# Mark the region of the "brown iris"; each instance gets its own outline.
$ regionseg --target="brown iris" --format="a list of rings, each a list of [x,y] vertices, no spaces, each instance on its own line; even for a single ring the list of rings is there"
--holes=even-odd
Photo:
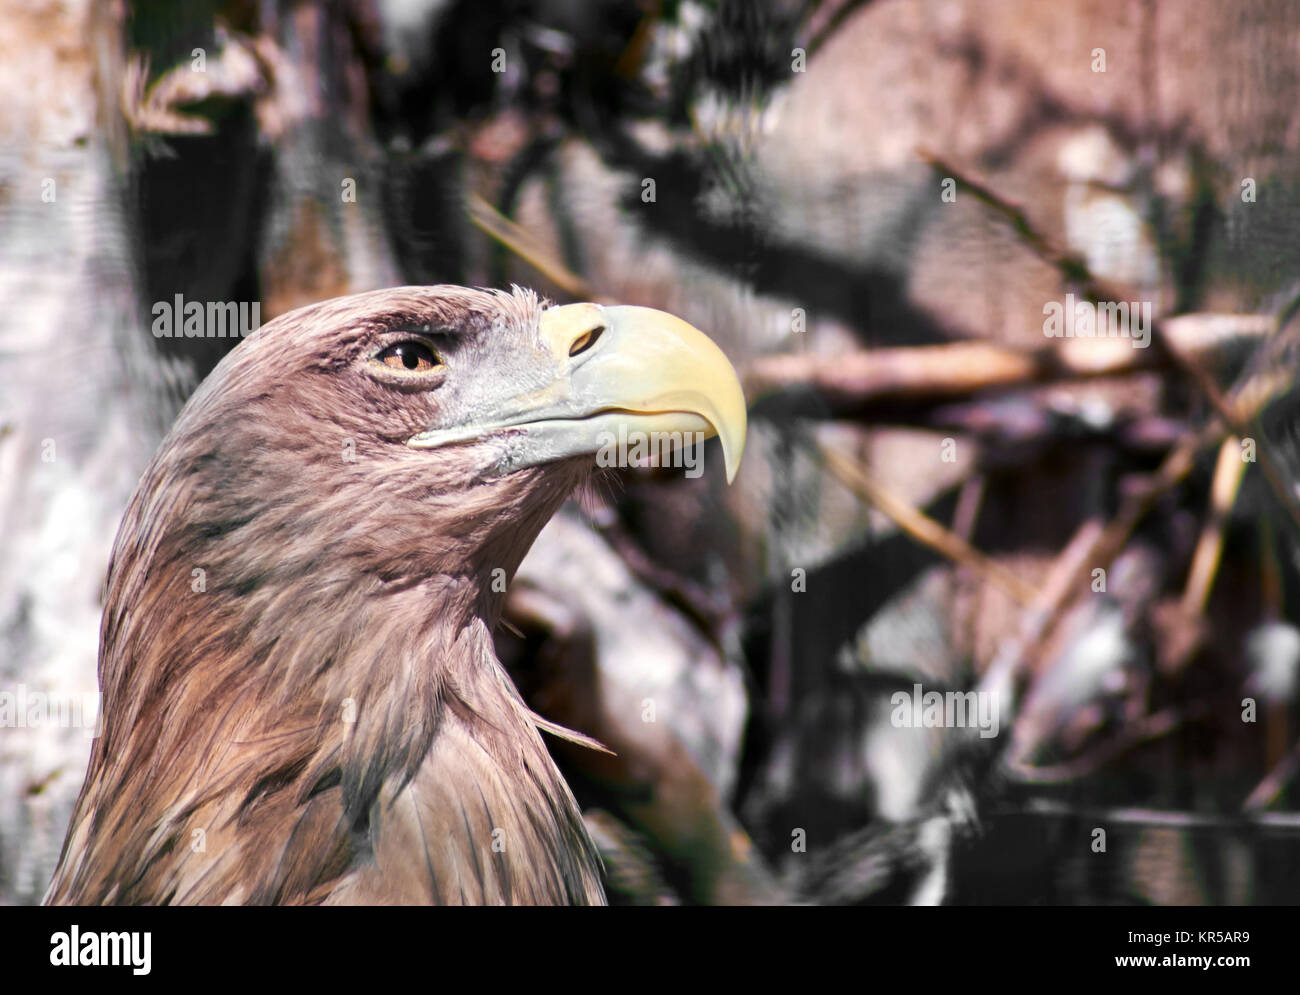
[[[386,348],[376,356],[377,360],[390,368],[414,373],[430,371],[440,364],[439,358],[427,344],[417,340],[411,340],[398,343]]]

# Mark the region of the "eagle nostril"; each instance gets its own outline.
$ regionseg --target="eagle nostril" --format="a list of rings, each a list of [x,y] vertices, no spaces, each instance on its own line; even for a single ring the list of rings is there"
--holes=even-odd
[[[584,333],[575,340],[571,346],[569,353],[570,357],[578,355],[593,346],[605,330],[605,326],[601,325],[594,328]]]

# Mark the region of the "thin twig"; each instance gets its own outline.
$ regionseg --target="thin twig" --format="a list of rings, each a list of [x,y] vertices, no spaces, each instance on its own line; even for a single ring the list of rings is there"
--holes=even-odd
[[[1243,804],[1243,811],[1250,812],[1261,811],[1273,802],[1300,768],[1300,741],[1298,741],[1287,754],[1259,783],[1249,794]]]
[[[1171,828],[1253,828],[1291,830],[1300,830],[1300,812],[1272,813],[1259,813],[1246,816],[1228,813],[1205,813],[1129,807],[1108,808],[1102,807],[1078,807],[1046,799],[1034,799],[1015,809],[1004,810],[998,814],[1029,814],[1086,819],[1101,824],[1126,824],[1156,826]]]
[[[1196,546],[1181,604],[1183,613],[1189,617],[1201,614],[1205,608],[1221,556],[1225,528],[1240,487],[1246,464],[1242,457],[1240,441],[1237,436],[1227,436],[1221,445],[1214,475],[1212,480],[1208,512]]]
[[[1209,713],[1209,706],[1203,703],[1192,708],[1172,707],[1144,717],[1140,720],[1125,727],[1116,735],[1083,754],[1068,761],[1052,765],[1032,765],[1013,760],[1007,764],[1007,771],[1020,782],[1034,784],[1049,784],[1073,781],[1092,773],[1137,746],[1166,736],[1195,719]]]
[[[1082,568],[1089,563],[1104,529],[1100,522],[1090,519],[1083,523],[1053,563],[1035,601],[1023,615],[1017,635],[1003,645],[981,679],[979,686],[981,692],[994,694],[1011,706],[1014,701],[1014,691],[1019,674],[1036,655],[1051,627],[1078,590],[1077,578]]]
[[[582,300],[598,300],[587,282],[564,265],[534,236],[524,228],[502,214],[478,194],[471,192],[466,197],[466,207],[469,218],[474,225],[514,253],[567,293]]]
[[[915,540],[969,569],[1002,589],[1017,601],[1028,606],[1035,598],[1035,589],[972,546],[962,538],[887,489],[853,460],[823,443],[818,448],[827,468],[847,487],[872,504],[897,524],[900,529]]]

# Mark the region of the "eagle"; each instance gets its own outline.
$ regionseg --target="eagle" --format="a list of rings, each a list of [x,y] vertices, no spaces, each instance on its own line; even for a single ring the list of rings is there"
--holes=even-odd
[[[110,562],[98,660],[103,718],[46,904],[603,904],[601,863],[575,801],[538,730],[583,739],[530,711],[494,653],[492,632],[501,617],[507,584],[541,528],[592,471],[597,453],[617,438],[720,439],[727,480],[733,480],[745,441],[746,405],[736,374],[718,345],[679,318],[644,307],[549,303],[530,291],[408,286],[323,301],[279,316],[239,343],[194,392],[145,471],[121,523]]]

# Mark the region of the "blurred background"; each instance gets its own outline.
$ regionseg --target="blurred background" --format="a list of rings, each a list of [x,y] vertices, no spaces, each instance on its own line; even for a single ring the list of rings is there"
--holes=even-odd
[[[605,857],[611,901],[623,903],[1237,904],[1295,902],[1300,892],[1297,398],[1293,394],[1300,335],[1300,9],[1291,0],[712,0],[108,0],[6,0],[0,11],[0,707],[0,899],[37,903],[51,877],[91,744],[87,729],[25,720],[21,695],[93,695],[102,586],[116,524],[140,473],[184,399],[237,339],[155,336],[159,302],[257,303],[262,321],[322,298],[404,283],[532,286],[558,302],[591,299],[660,307],[709,332],[741,371],[751,403],[750,443],[733,487],[712,450],[699,480],[672,469],[611,471],[547,527],[516,578],[497,648],[535,710],[610,745],[614,758],[549,740]],[[1133,335],[1052,336],[1051,313],[1125,302]],[[906,722],[916,690],[966,693],[998,723]]]

